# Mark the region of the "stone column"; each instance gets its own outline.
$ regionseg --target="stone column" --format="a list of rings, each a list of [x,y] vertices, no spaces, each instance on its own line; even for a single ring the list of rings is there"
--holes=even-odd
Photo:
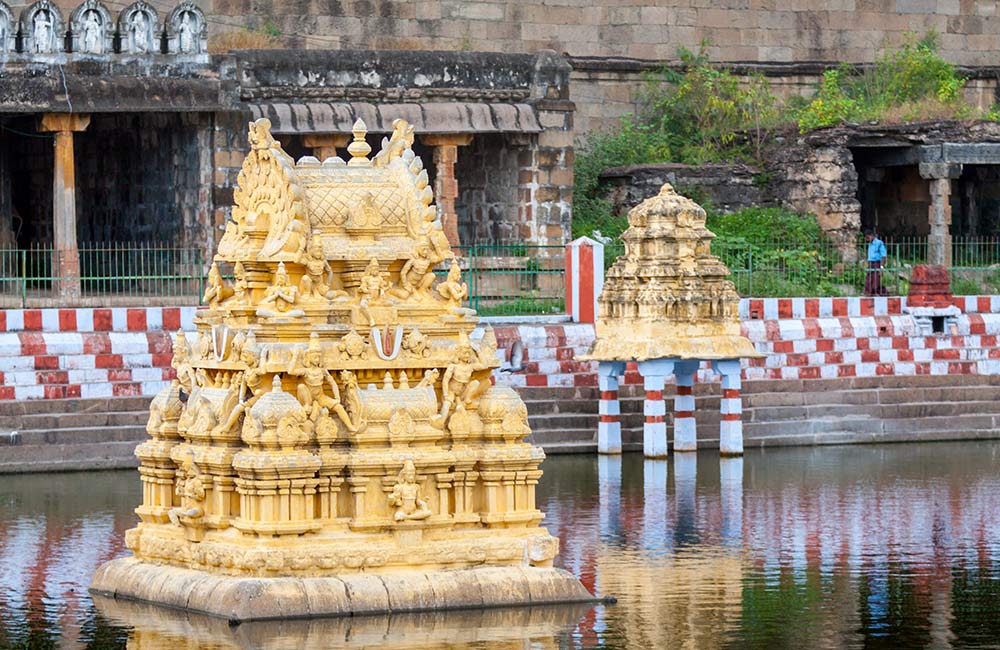
[[[681,452],[696,451],[697,447],[696,421],[694,416],[695,404],[693,394],[694,376],[701,362],[695,360],[679,361],[674,368],[674,374],[676,378],[676,395],[674,401],[674,452]]]
[[[73,133],[88,128],[90,118],[89,114],[47,113],[41,117],[40,130],[54,133],[53,206],[53,275],[56,279],[53,284],[55,295],[63,301],[80,299],[80,267],[76,220],[75,187],[75,171]]]
[[[346,147],[351,140],[351,134],[346,134],[313,133],[303,135],[303,142],[305,146],[312,148],[314,156],[321,161],[337,156],[337,149]]]
[[[921,177],[928,179],[931,201],[929,212],[928,264],[951,267],[951,237],[950,233],[951,217],[951,180],[960,177],[963,165],[944,163],[920,163],[919,170]]]
[[[713,370],[721,375],[722,393],[721,405],[720,442],[720,453],[724,456],[739,456],[743,454],[742,405],[740,393],[741,385],[741,365],[739,359],[712,361]]]
[[[422,140],[424,144],[434,147],[435,177],[435,198],[439,216],[445,234],[451,246],[460,246],[455,201],[458,195],[458,182],[454,175],[454,166],[457,159],[457,151],[459,146],[466,146],[472,143],[472,134],[435,134],[423,136]]]
[[[645,393],[644,410],[643,445],[644,455],[648,458],[666,458],[668,454],[666,433],[665,408],[663,397],[663,390],[666,376],[672,373],[673,359],[656,359],[638,362],[639,371],[643,377]]]
[[[598,435],[598,454],[620,454],[622,450],[620,416],[620,405],[618,393],[619,377],[623,374],[625,365],[623,362],[599,362],[598,369],[598,380],[600,393]]]

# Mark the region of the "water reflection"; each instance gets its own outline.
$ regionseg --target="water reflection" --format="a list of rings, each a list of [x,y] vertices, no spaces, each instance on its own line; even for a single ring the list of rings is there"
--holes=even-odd
[[[561,614],[531,609],[525,621],[416,616],[372,623],[375,628],[344,628],[349,621],[253,627],[234,630],[175,615],[129,614],[113,603],[96,608],[84,589],[98,563],[122,553],[122,534],[136,520],[131,510],[141,496],[135,472],[0,477],[0,647],[133,647],[392,647],[505,648],[509,647],[610,648],[949,648],[997,647],[1000,637],[1000,479],[997,473],[1000,442],[965,443],[750,451],[743,459],[720,459],[716,452],[676,455],[667,460],[646,461],[641,457],[550,457],[537,493],[549,527],[562,542],[560,562],[597,593],[617,595],[619,605]]]
[[[490,650],[524,649],[553,650],[559,647],[558,638],[574,625],[589,607],[577,605],[461,611],[445,614],[429,612],[390,616],[365,616],[350,618],[247,623],[231,627],[225,620],[169,610],[145,604],[123,602],[96,596],[95,601],[100,612],[113,624],[134,628],[127,645],[128,650],[175,650],[180,647],[226,650],[241,648],[268,649],[309,648],[371,648],[421,650],[439,650],[475,647]]]

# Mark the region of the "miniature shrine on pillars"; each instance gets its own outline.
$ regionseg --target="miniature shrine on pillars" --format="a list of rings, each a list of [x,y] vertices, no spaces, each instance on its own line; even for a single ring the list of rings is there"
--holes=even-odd
[[[709,251],[713,235],[705,226],[706,212],[696,203],[676,193],[669,184],[664,184],[658,195],[644,201],[628,212],[629,227],[622,235],[625,251],[608,271],[599,299],[599,313],[595,324],[596,340],[585,359],[597,361],[600,396],[599,453],[620,453],[622,449],[618,384],[628,362],[636,361],[645,389],[643,440],[644,456],[655,458],[668,456],[664,393],[666,379],[672,374],[677,382],[674,404],[674,451],[695,451],[697,446],[693,383],[701,362],[708,362],[722,380],[720,450],[723,455],[742,455],[741,359],[761,356],[747,338],[741,335],[738,317],[739,298],[725,265]]]
[[[436,211],[427,172],[412,150],[413,128],[400,119],[373,158],[363,122],[357,121],[346,157],[291,159],[272,136],[268,119],[249,124],[250,151],[241,169],[232,217],[219,244],[194,336],[178,333],[174,351],[175,381],[152,400],[147,430],[151,438],[137,448],[143,491],[139,525],[125,534],[134,556],[108,562],[97,571],[91,587],[96,593],[198,611],[234,621],[593,600],[575,576],[552,566],[559,542],[543,528],[534,495],[544,453],[524,439],[530,434],[525,404],[511,388],[492,384],[491,375],[498,364],[492,329],[472,340],[478,317],[460,304],[467,293],[458,264],[437,284],[434,268],[454,258]]]

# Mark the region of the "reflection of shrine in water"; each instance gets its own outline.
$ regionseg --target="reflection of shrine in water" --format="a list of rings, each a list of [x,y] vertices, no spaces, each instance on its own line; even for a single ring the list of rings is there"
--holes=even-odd
[[[1000,478],[996,471],[1000,443],[985,442],[755,451],[722,464],[714,451],[699,455],[695,464],[679,467],[671,460],[647,466],[640,454],[598,459],[592,456],[550,457],[538,494],[548,529],[561,538],[561,562],[595,592],[617,596],[619,604],[591,609],[570,634],[555,634],[560,647],[651,650],[663,647],[734,648],[995,647],[1000,628]],[[0,477],[0,647],[27,647],[30,638],[58,647],[126,648],[129,630],[97,616],[84,588],[101,560],[121,553],[121,532],[131,524],[138,486],[111,473]],[[535,638],[488,642],[465,636],[454,638],[452,648],[525,648]]]

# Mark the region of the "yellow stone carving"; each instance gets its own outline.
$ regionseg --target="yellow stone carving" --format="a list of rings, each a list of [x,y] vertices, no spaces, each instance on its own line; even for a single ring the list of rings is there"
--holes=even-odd
[[[266,118],[249,125],[250,150],[240,174],[233,212],[211,270],[205,303],[195,318],[202,354],[193,355],[184,333],[178,333],[173,364],[178,378],[152,401],[148,430],[151,438],[137,449],[144,488],[139,525],[126,536],[135,558],[105,565],[95,578],[94,590],[154,601],[175,602],[191,584],[179,578],[148,586],[132,584],[151,571],[203,573],[232,578],[232,590],[243,580],[346,579],[355,574],[359,585],[372,573],[427,571],[426,590],[441,570],[444,582],[454,580],[454,570],[510,567],[512,579],[545,582],[549,600],[580,600],[590,597],[574,578],[551,567],[559,542],[539,525],[543,515],[534,505],[543,452],[524,440],[529,433],[525,405],[511,389],[490,384],[498,364],[492,329],[478,342],[469,338],[478,323],[474,312],[460,307],[468,292],[456,263],[436,288],[435,267],[454,257],[440,227],[425,169],[412,150],[413,128],[400,120],[372,159],[361,120],[355,126],[349,163],[339,159],[291,161],[271,135]],[[401,608],[425,587],[410,587]],[[222,616],[211,604],[201,608]]]
[[[724,264],[709,251],[713,234],[705,226],[706,213],[697,203],[676,193],[670,184],[664,184],[658,195],[644,201],[628,212],[629,227],[622,235],[625,251],[608,271],[599,300],[599,313],[595,325],[596,339],[589,354],[580,358],[605,361],[639,361],[661,358],[712,360],[760,356],[749,339],[741,335],[738,314],[739,297]]]

